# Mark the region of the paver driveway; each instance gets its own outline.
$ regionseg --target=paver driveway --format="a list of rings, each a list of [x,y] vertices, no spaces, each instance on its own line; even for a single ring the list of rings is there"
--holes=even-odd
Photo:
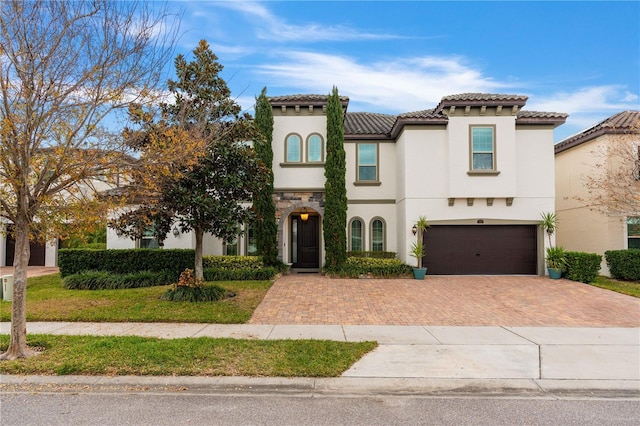
[[[251,324],[293,324],[400,325],[543,326],[640,327],[640,299],[568,280],[552,280],[546,277],[526,276],[427,276],[424,281],[408,279],[331,279],[315,274],[294,274],[284,276],[276,281],[250,320]]]

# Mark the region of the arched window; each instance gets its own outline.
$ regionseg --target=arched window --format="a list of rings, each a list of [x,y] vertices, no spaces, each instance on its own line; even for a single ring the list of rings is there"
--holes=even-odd
[[[322,136],[316,133],[310,134],[307,139],[307,162],[320,162],[324,161],[324,142]]]
[[[301,147],[302,138],[297,134],[289,134],[286,138],[285,154],[287,162],[301,162],[302,156],[302,145]]]
[[[350,251],[364,251],[364,234],[363,223],[360,218],[355,218],[350,221],[349,228],[349,245]]]
[[[374,218],[371,222],[371,251],[385,251],[385,241],[386,237],[385,232],[385,227],[386,228],[384,220],[381,218]]]

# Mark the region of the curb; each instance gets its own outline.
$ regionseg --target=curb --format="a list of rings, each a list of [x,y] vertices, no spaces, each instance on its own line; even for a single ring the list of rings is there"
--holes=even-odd
[[[482,379],[394,378],[301,378],[207,377],[179,376],[34,376],[2,375],[0,381],[0,389],[4,393],[38,392],[43,393],[164,393],[203,394],[304,395],[403,396],[428,397],[524,397],[558,399],[567,398],[619,398],[640,400],[640,380],[558,380],[536,379]]]

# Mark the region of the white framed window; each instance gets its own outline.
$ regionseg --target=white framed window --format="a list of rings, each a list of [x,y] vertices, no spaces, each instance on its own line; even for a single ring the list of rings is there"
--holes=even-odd
[[[252,225],[247,225],[245,235],[245,252],[247,256],[257,256],[258,251],[257,248],[257,243],[255,227]]]
[[[355,252],[364,250],[364,228],[362,219],[358,218],[354,218],[350,220],[349,229],[349,250]]]
[[[324,141],[321,135],[317,133],[312,133],[307,137],[306,148],[307,158],[307,162],[324,162]]]
[[[640,217],[631,217],[627,219],[627,238],[628,242],[627,249],[640,249]]]
[[[384,221],[381,217],[377,217],[372,219],[370,226],[371,230],[370,232],[371,246],[371,251],[385,251],[386,247],[386,226]]]
[[[160,247],[157,239],[154,235],[154,231],[153,228],[146,228],[143,234],[139,241],[139,248],[153,249],[157,249]]]
[[[286,162],[298,163],[302,161],[302,139],[300,135],[293,133],[286,136],[285,153]]]
[[[357,182],[378,182],[378,143],[359,143],[357,146]]]
[[[495,126],[470,126],[470,171],[496,171],[495,129]]]

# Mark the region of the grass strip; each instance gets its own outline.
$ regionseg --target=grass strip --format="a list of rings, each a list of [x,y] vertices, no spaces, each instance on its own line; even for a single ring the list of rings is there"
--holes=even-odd
[[[243,340],[224,338],[198,338],[164,339],[129,336],[114,337],[80,336],[28,335],[29,346],[44,350],[40,355],[26,359],[0,362],[0,374],[77,375],[105,375],[170,376],[174,375],[195,376],[315,377],[337,377],[378,344],[374,342],[342,342],[319,340]],[[0,352],[7,349],[10,337],[3,334],[0,338]]]
[[[626,281],[617,280],[610,278],[602,276],[598,276],[595,282],[589,284],[594,286],[613,291],[638,298],[640,298],[640,282]]]
[[[143,322],[179,322],[236,324],[248,321],[272,284],[272,281],[228,281],[211,283],[222,287],[227,291],[235,293],[235,297],[213,302],[177,302],[160,300],[160,298],[171,286],[165,286],[112,290],[69,290],[64,288],[59,274],[30,278],[27,287],[27,321]],[[11,302],[0,301],[0,321],[10,321],[11,313]]]

